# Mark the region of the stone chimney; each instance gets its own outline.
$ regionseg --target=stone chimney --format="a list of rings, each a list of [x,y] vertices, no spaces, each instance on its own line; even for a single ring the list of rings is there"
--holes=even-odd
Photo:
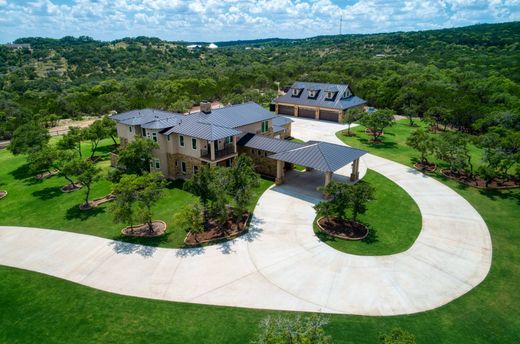
[[[205,101],[200,103],[200,111],[206,114],[207,114],[211,113],[211,103]]]

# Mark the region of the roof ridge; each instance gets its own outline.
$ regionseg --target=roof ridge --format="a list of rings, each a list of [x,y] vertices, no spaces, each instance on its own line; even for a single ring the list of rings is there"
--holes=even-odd
[[[317,147],[321,154],[327,166],[331,171],[332,169],[331,164],[329,162],[321,148],[321,144],[325,142],[319,142],[315,145],[317,145]]]

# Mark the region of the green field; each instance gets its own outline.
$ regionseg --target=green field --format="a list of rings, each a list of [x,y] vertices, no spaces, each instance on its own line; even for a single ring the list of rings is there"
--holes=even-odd
[[[412,198],[401,188],[393,182],[375,171],[369,170],[363,180],[375,188],[374,200],[368,203],[366,213],[359,216],[359,221],[369,226],[371,234],[361,241],[352,241],[337,239],[324,233],[314,224],[314,230],[320,239],[334,248],[340,251],[353,254],[374,256],[379,255],[388,255],[404,251],[410,247],[416,239],[421,229],[421,217],[419,209]]]
[[[37,273],[2,267],[0,271],[0,303],[2,307],[0,314],[0,343],[66,342],[71,343],[97,342],[112,343],[171,343],[175,342],[196,343],[247,343],[257,332],[258,322],[268,314],[280,314],[286,317],[287,313],[178,303],[141,299],[102,292]],[[480,285],[465,295],[437,309],[419,314],[387,317],[376,317],[329,315],[330,322],[324,330],[333,337],[335,343],[377,343],[380,334],[398,326],[414,334],[418,343],[520,343],[520,294],[518,290],[518,277],[520,273],[520,252],[517,247],[520,240],[520,190],[488,191],[473,189],[435,175],[438,179],[454,189],[473,205],[485,219],[491,233],[493,244],[493,261],[490,273]],[[45,209],[31,209],[20,216],[18,208],[12,208],[18,199],[40,204],[38,196],[32,195],[33,187],[46,188],[45,183],[64,184],[62,179],[54,177],[40,184],[35,184],[28,178],[15,178],[9,171],[23,177],[23,158],[10,158],[3,150],[0,154],[0,188],[8,188],[12,193],[0,203],[0,223],[5,224],[5,216],[9,216],[11,224],[28,224],[31,211],[45,218],[61,217],[62,224],[64,214],[57,211],[61,205],[66,210],[78,204],[82,193],[50,197],[53,205]],[[414,152],[403,150],[401,156],[391,146],[386,149],[369,147],[355,138],[344,138],[345,142],[364,148],[375,154],[409,164]],[[109,214],[100,213],[77,223],[88,224],[99,216],[104,216],[106,225],[111,225]],[[395,133],[395,141],[403,142],[403,133]],[[386,140],[390,135],[392,129],[386,131]],[[54,215],[44,214],[52,210]],[[95,192],[103,194],[101,188]]]
[[[186,234],[183,230],[178,229],[173,226],[173,214],[181,208],[195,201],[194,196],[182,190],[182,181],[170,182],[162,198],[153,209],[154,219],[166,221],[168,227],[166,235],[159,238],[128,238],[120,235],[120,231],[125,225],[113,223],[108,203],[88,211],[80,211],[78,206],[84,201],[84,191],[80,190],[70,193],[63,193],[59,189],[68,183],[63,177],[55,176],[39,182],[30,173],[24,156],[14,156],[6,150],[0,150],[0,190],[4,189],[8,190],[8,196],[0,202],[0,225],[12,225],[56,229],[149,245],[174,248],[183,246],[183,241]],[[92,186],[92,198],[101,197],[111,192],[112,184],[103,178]],[[261,179],[260,186],[256,189],[251,206],[252,210],[263,191],[272,185],[272,181]],[[105,140],[100,143],[99,154],[105,160],[110,150],[111,140]],[[110,168],[109,161],[103,160],[97,164],[102,168],[105,175]],[[83,144],[84,155],[90,154],[90,144]]]

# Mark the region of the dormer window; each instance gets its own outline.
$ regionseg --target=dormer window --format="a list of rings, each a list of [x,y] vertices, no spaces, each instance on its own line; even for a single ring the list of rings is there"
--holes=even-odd
[[[300,95],[301,91],[301,89],[297,88],[293,88],[292,91],[292,96],[298,97]]]
[[[309,90],[308,93],[308,97],[311,98],[315,98],[317,94],[317,90]]]
[[[332,100],[335,96],[335,92],[329,91],[327,91],[326,94],[326,99],[328,100]]]
[[[351,96],[352,94],[348,88],[347,90],[345,90],[344,94],[344,98],[347,98]]]

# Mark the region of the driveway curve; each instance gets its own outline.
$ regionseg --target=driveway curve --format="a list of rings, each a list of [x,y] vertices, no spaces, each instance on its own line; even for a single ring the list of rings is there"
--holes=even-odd
[[[351,255],[340,252],[321,242],[313,233],[312,224],[315,215],[312,206],[320,199],[314,188],[324,181],[319,173],[291,173],[286,184],[270,188],[261,197],[256,207],[250,232],[246,235],[224,244],[194,249],[163,249],[125,243],[84,235],[53,230],[13,227],[0,227],[0,264],[40,272],[99,289],[121,294],[158,299],[207,304],[280,310],[309,311],[364,315],[393,315],[414,313],[437,308],[461,296],[482,282],[490,269],[492,253],[491,239],[484,221],[467,201],[447,186],[406,166],[367,154],[362,160],[363,172],[368,167],[389,178],[408,192],[418,205],[422,215],[422,229],[415,243],[407,251],[393,255],[372,257]],[[319,140],[341,143],[334,134],[343,126],[332,123],[295,119],[292,130],[294,136],[304,140]],[[350,171],[342,170],[345,175]]]

